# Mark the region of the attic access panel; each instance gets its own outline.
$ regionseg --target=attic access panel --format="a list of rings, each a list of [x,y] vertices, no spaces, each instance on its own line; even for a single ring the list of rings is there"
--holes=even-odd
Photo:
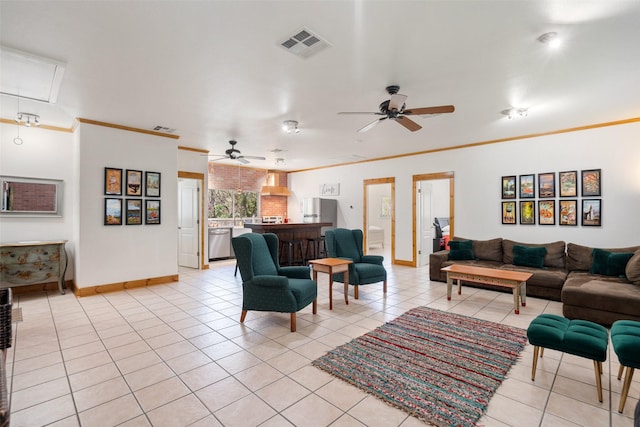
[[[48,103],[56,103],[65,67],[61,62],[6,47],[0,45],[0,93],[7,95],[30,99]]]

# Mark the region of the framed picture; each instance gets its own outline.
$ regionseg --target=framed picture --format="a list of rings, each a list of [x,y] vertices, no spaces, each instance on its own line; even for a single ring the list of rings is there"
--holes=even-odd
[[[116,198],[105,198],[104,211],[104,225],[122,225],[122,199]]]
[[[145,174],[145,197],[160,197],[161,179],[161,174],[157,172],[151,172],[147,171]]]
[[[560,197],[577,197],[577,171],[567,171],[559,172],[559,193]]]
[[[142,199],[126,199],[126,225],[138,225],[142,224]]]
[[[520,201],[520,224],[527,225],[531,225],[535,224],[535,205],[534,201]]]
[[[508,201],[506,202],[502,202],[502,224],[516,224],[516,201]]]
[[[582,194],[581,192],[582,197],[601,196],[601,169],[593,169],[591,170],[582,170],[581,172]]]
[[[530,174],[526,175],[519,175],[519,198],[535,198],[535,174]]]
[[[145,200],[145,224],[160,224],[160,213],[161,215],[160,206],[160,200]]]
[[[339,183],[334,183],[336,184],[321,184],[320,187],[320,196],[339,196],[340,191],[340,187]]]
[[[126,196],[142,196],[142,171],[136,170],[126,170]]]
[[[559,225],[573,226],[577,226],[577,217],[578,213],[577,206],[577,200],[559,200]]]
[[[538,225],[555,225],[555,200],[538,200]]]
[[[502,199],[516,199],[516,176],[503,176],[501,179],[502,195]]]
[[[582,226],[601,226],[602,204],[601,199],[582,199]]]
[[[122,169],[115,168],[105,167],[104,192],[105,195],[122,195]]]
[[[555,173],[551,172],[552,173],[544,173],[538,174],[538,190],[539,198],[555,198]]]

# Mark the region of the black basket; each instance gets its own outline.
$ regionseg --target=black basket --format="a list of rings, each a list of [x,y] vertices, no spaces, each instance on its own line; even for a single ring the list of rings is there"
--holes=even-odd
[[[0,351],[11,347],[12,339],[12,292],[10,288],[3,289],[0,289]]]

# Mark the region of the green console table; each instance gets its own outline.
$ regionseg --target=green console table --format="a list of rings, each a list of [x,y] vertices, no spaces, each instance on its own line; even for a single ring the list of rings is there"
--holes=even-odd
[[[0,288],[12,287],[47,282],[57,277],[58,287],[61,294],[65,294],[66,289],[65,276],[67,265],[67,256],[65,248],[66,240],[58,240],[56,241],[29,241],[5,243],[0,244]]]

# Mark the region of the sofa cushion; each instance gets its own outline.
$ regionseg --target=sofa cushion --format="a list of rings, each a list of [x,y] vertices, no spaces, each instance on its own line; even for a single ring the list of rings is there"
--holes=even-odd
[[[628,262],[625,268],[625,274],[628,280],[633,283],[640,285],[640,250],[637,250]]]
[[[633,255],[633,253],[619,253],[611,252],[596,248],[594,248],[592,252],[592,265],[590,271],[591,274],[598,274],[610,276],[624,276],[626,264]]]
[[[615,313],[619,313],[619,318],[624,318],[625,315],[640,317],[640,294],[636,285],[626,282],[626,279],[610,276],[595,276],[585,272],[571,272],[564,285],[562,291],[562,302],[566,305],[582,307],[589,309]]]
[[[473,242],[470,240],[454,240],[449,242],[450,249],[449,254],[449,260],[474,260],[473,246]]]
[[[569,271],[585,271],[589,272],[591,270],[592,260],[592,255],[593,247],[584,246],[571,243],[567,243],[567,267]],[[633,246],[635,247],[615,248],[601,248],[606,251],[618,253],[622,252],[633,253],[639,250],[640,246]]]
[[[516,245],[531,247],[545,247],[547,251],[544,260],[544,267],[561,268],[565,268],[565,241],[559,241],[550,243],[538,244],[526,243],[518,242],[506,239],[503,239],[503,264],[514,264],[513,259],[513,246]]]
[[[502,238],[498,238],[487,240],[475,240],[458,237],[455,237],[454,240],[471,240],[473,243],[473,249],[474,257],[479,260],[493,261],[502,263],[503,257]]]
[[[522,266],[538,268],[543,268],[544,264],[544,259],[547,252],[546,247],[531,247],[519,245],[513,245],[513,264],[517,266]]]
[[[527,280],[527,288],[534,287],[539,287],[555,289],[561,290],[567,277],[567,273],[565,269],[553,268],[547,268],[543,269],[530,267],[511,265],[513,264],[504,264],[498,268],[503,270],[527,272],[532,273],[532,277]]]

